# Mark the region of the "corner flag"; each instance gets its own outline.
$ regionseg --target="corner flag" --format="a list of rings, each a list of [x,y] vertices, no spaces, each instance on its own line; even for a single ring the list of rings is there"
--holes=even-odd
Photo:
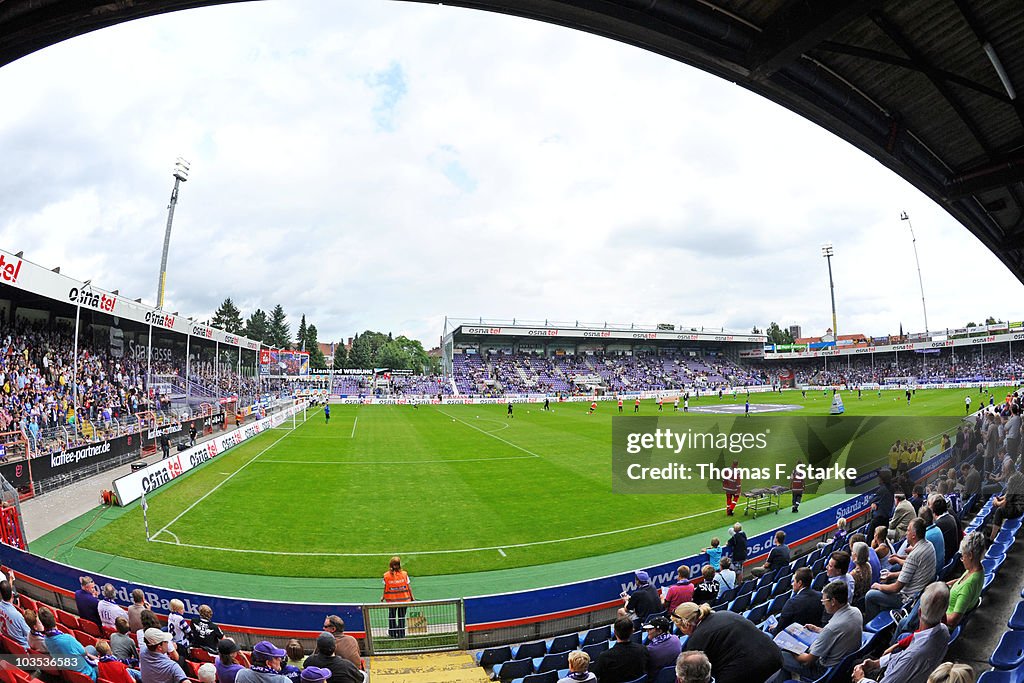
[[[145,527],[147,541],[150,540],[150,535],[148,523],[148,503],[145,495],[145,491],[143,491],[141,499],[141,508],[143,512]]]

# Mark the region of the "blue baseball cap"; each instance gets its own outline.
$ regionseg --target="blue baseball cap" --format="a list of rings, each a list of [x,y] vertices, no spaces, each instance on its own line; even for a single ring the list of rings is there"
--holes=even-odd
[[[304,681],[308,681],[312,682],[326,680],[332,676],[331,670],[326,668],[319,668],[314,666],[310,666],[303,669],[301,673],[301,679]]]
[[[253,648],[253,653],[261,655],[266,658],[282,658],[286,656],[286,650],[278,648],[268,641],[259,641]]]
[[[635,574],[636,578],[641,582],[649,582],[650,580],[649,574],[643,570],[638,570]]]

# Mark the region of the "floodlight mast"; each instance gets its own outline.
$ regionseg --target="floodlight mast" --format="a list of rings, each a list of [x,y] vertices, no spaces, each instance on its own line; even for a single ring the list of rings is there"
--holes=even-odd
[[[831,258],[834,254],[834,248],[832,243],[827,243],[821,247],[822,256],[828,261],[828,266],[830,289],[832,313],[832,333],[838,345],[838,332],[836,318],[836,309],[834,291],[834,285],[831,266]]]
[[[916,239],[909,216],[904,210],[901,214],[901,221],[906,221],[910,230],[915,257],[920,288],[925,329],[925,339],[930,341],[930,334],[928,326],[927,314],[920,263],[918,253],[916,246]],[[927,376],[927,354],[923,354],[923,361],[924,375]]]
[[[159,277],[156,307],[162,310],[164,303],[166,276],[166,270],[170,238],[175,207],[177,203],[180,183],[187,181],[190,168],[190,163],[181,157],[178,157],[173,170],[175,180],[168,207],[168,215],[163,245]]]

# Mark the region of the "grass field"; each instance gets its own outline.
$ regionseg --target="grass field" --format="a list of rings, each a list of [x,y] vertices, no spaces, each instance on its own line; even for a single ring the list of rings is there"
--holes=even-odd
[[[585,404],[555,404],[548,414],[535,405],[516,405],[514,419],[506,419],[505,406],[333,406],[329,425],[320,409],[310,410],[307,421],[294,430],[277,429],[242,444],[150,496],[148,516],[153,541],[147,542],[139,506],[78,542],[81,547],[158,563],[237,573],[282,576],[372,577],[381,574],[391,554],[400,554],[414,575],[452,574],[535,565],[641,547],[723,527],[722,495],[618,495],[611,492],[611,437],[614,403],[600,403],[598,413],[588,416]],[[963,415],[965,390],[920,390],[908,408],[902,392],[844,393],[848,415]],[[831,394],[792,392],[750,395],[751,402],[800,404],[800,415],[828,415]],[[691,407],[734,403],[732,396],[691,399]],[[641,416],[657,414],[650,400],[642,405]],[[982,402],[974,389],[974,407]],[[1007,391],[993,391],[998,400]]]

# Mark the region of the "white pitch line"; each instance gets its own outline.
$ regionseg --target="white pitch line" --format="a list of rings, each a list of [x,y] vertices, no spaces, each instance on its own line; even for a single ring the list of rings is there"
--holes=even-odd
[[[503,557],[507,557],[506,553],[504,552],[502,548],[498,548],[498,550],[499,554]]]
[[[172,532],[168,530],[164,532],[172,536],[175,540],[175,544],[180,545],[180,539]]]
[[[275,464],[320,465],[336,465],[340,466],[355,465],[391,465],[440,464],[470,462],[483,462],[512,460],[537,459],[532,455],[525,456],[505,456],[481,458],[443,459],[395,461],[378,460],[372,461],[340,461],[336,460],[326,461],[291,460],[279,460],[261,461],[261,464],[271,465]]]
[[[355,433],[356,431],[356,427],[358,419],[357,415],[354,420],[351,434],[350,438],[354,438]]]
[[[152,539],[155,540],[156,536],[165,531],[188,512],[218,489],[225,483],[255,461],[261,456],[286,437],[293,432],[287,432],[231,474],[190,505],[161,529],[153,535]],[[189,544],[180,544],[184,546]]]
[[[717,508],[703,512],[663,521],[621,529],[558,539],[485,547],[419,551],[405,550],[396,552],[393,548],[383,552],[363,553],[313,552],[275,551],[270,550],[231,548],[185,543],[179,545],[199,549],[238,553],[250,553],[268,555],[309,557],[388,557],[396,555],[433,555],[453,553],[465,553],[489,551],[498,551],[503,552],[503,548],[520,548],[563,543],[620,534],[674,523],[712,514],[721,514],[721,510]],[[153,537],[153,542],[176,545],[167,541],[162,541]]]
[[[435,409],[439,412],[444,415],[476,430],[486,435],[503,442],[536,458],[542,458],[542,456],[498,436],[491,432],[488,432],[479,428],[472,424],[438,409]]]

